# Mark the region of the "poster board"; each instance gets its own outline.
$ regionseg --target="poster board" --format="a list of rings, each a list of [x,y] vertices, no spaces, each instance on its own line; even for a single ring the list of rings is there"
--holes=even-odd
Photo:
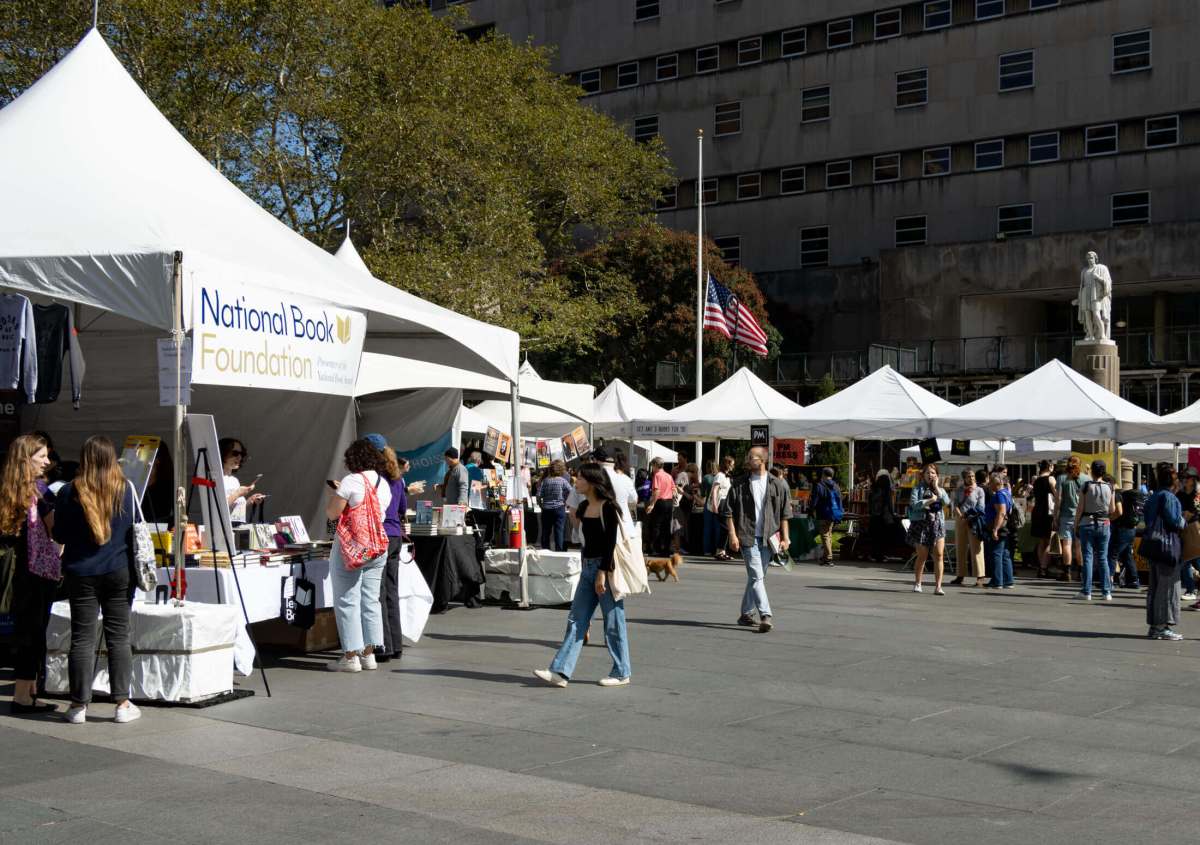
[[[506,464],[511,462],[513,453],[512,447],[513,443],[511,435],[507,434],[501,434],[495,456],[496,460],[502,464]]]
[[[578,452],[575,443],[574,438],[569,434],[562,437],[561,441],[564,460],[569,463],[578,457]]]
[[[806,443],[805,439],[787,438],[776,438],[773,445],[772,464],[785,467],[800,466],[805,463]]]
[[[191,462],[196,475],[202,475],[205,469],[204,464],[196,465],[202,449],[207,457],[207,468],[216,486],[210,491],[205,488],[196,488],[201,507],[202,519],[213,549],[232,555],[233,551],[228,545],[233,533],[227,498],[224,491],[223,475],[218,438],[214,416],[205,414],[188,414],[186,418],[189,439],[191,444]],[[214,514],[213,509],[214,500],[216,505]]]
[[[161,438],[147,435],[130,435],[125,439],[119,460],[124,476],[133,484],[139,501],[144,498],[153,466],[161,443]]]
[[[500,433],[498,429],[489,426],[486,433],[482,451],[489,456],[498,457],[500,438]]]
[[[951,455],[954,456],[971,458],[971,440],[966,440],[956,439],[952,440]]]
[[[575,449],[578,457],[583,458],[591,452],[592,448],[585,427],[581,425],[575,428],[570,435],[574,443]]]

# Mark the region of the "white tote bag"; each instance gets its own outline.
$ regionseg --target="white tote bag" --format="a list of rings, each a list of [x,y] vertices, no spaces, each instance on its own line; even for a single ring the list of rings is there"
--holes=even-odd
[[[413,556],[413,547],[411,543],[405,543],[401,548],[398,570],[398,592],[402,634],[405,639],[417,644],[422,635],[433,603],[432,594]]]
[[[615,601],[620,601],[627,596],[650,592],[647,570],[643,555],[639,538],[631,538],[624,521],[619,519],[617,539],[613,554],[614,560],[614,569],[610,578],[610,587]],[[603,512],[601,518],[603,525]]]

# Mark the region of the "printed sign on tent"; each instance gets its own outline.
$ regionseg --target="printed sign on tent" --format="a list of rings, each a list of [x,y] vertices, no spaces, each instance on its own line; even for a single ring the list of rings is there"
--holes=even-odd
[[[404,478],[408,484],[418,481],[424,481],[431,492],[434,485],[442,482],[446,471],[444,460],[444,452],[451,447],[452,439],[452,430],[430,442],[411,450],[397,451],[397,456],[408,460],[410,467]]]
[[[953,439],[951,447],[951,456],[970,457],[971,453],[971,440],[965,440]]]
[[[639,439],[665,440],[684,439],[689,433],[689,423],[635,422],[633,426],[635,437]]]
[[[758,447],[767,448],[769,444],[770,436],[770,429],[769,425],[751,425],[750,430],[750,444],[752,448]]]
[[[922,464],[936,463],[941,460],[941,455],[937,440],[932,438],[922,441],[919,445]]]
[[[280,292],[236,284],[194,280],[191,319],[192,340],[192,383],[253,387],[349,396],[354,393],[366,330],[366,319],[362,314]]]
[[[537,468],[543,468],[548,467],[551,461],[550,449],[547,441],[542,439],[536,440],[536,450]]]
[[[786,438],[777,438],[774,442],[772,463],[780,466],[791,467],[805,465],[806,442],[804,439]]]
[[[510,462],[512,458],[512,437],[508,434],[501,434],[495,458],[502,464],[506,464]]]
[[[561,438],[561,442],[564,460],[568,462],[574,460],[578,457],[578,453],[573,436],[568,434]]]
[[[576,449],[577,455],[582,458],[592,451],[592,448],[586,431],[583,426],[578,426],[570,433]]]
[[[498,429],[489,426],[487,430],[483,446],[483,452],[488,455],[493,456],[497,455],[499,449],[500,433]]]

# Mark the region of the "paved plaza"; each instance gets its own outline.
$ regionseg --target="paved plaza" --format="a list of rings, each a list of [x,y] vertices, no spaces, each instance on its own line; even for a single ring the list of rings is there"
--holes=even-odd
[[[376,673],[330,675],[319,656],[276,659],[268,669],[274,697],[259,696],[206,709],[146,707],[140,723],[115,726],[108,704],[93,707],[99,719],[82,728],[51,720],[0,718],[0,843],[196,843],[592,843],[644,842],[759,843],[1158,843],[1194,841],[1200,828],[1200,613],[1184,615],[1181,644],[1147,641],[1140,594],[1120,590],[1114,602],[1071,603],[1069,587],[1051,582],[1023,583],[1002,593],[950,587],[945,598],[911,592],[907,576],[890,568],[804,566],[768,576],[777,628],[766,636],[735,625],[743,577],[739,566],[688,562],[679,583],[653,584],[654,595],[628,601],[635,683],[609,690],[593,683],[610,668],[597,625],[569,689],[543,687],[529,672],[547,663],[563,629],[565,610],[456,609],[430,620],[425,640]]]

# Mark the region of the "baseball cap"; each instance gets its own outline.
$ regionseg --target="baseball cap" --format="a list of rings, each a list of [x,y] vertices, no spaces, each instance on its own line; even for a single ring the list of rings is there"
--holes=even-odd
[[[364,434],[362,439],[368,442],[378,450],[383,451],[387,446],[387,441],[381,434],[375,433]]]

